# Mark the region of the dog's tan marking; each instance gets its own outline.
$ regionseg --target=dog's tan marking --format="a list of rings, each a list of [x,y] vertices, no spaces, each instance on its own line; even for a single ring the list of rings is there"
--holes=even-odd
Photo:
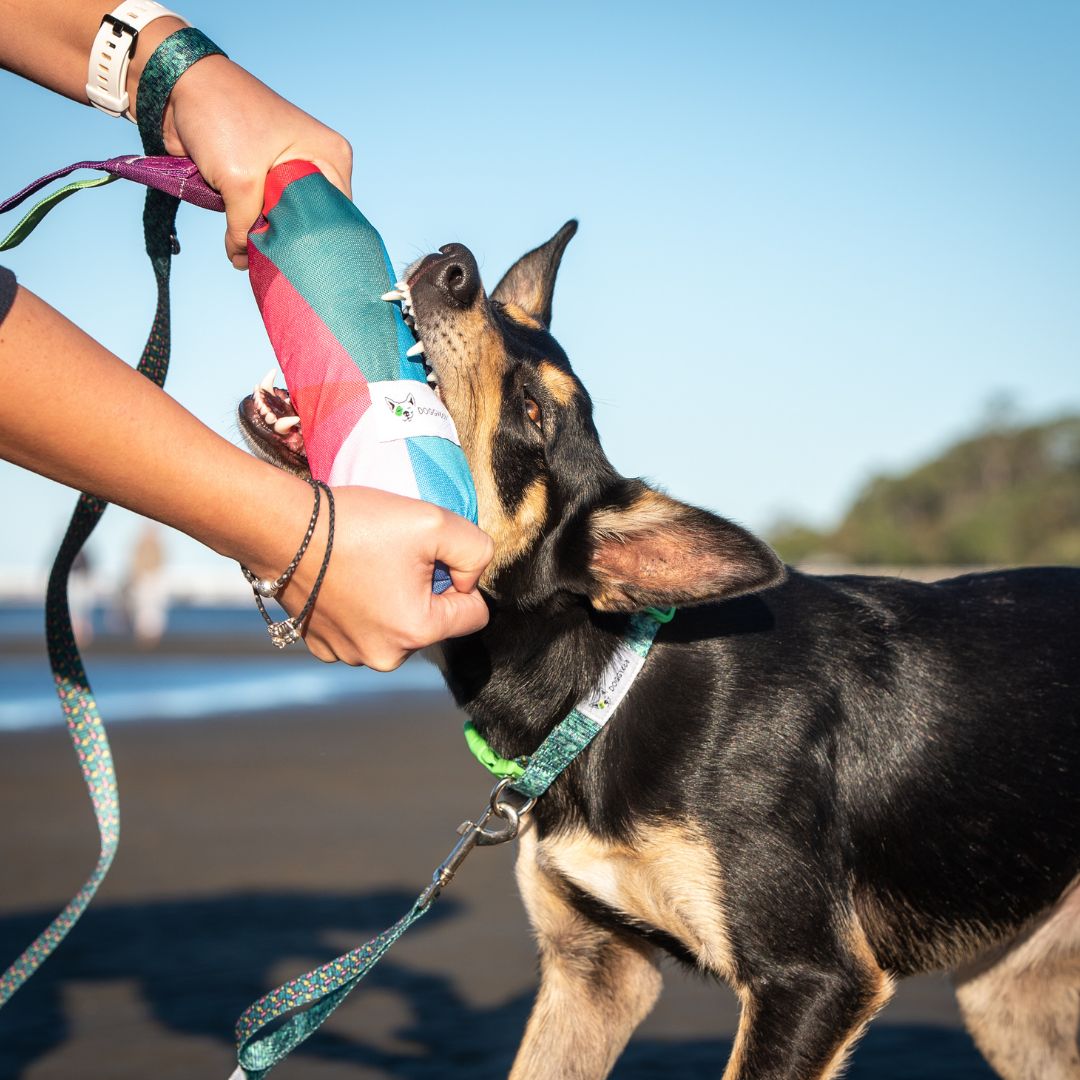
[[[977,924],[930,924],[920,920],[899,900],[890,897],[887,905],[868,890],[862,889],[855,893],[855,903],[862,926],[880,963],[903,973],[953,970],[1000,941],[1001,930]]]
[[[671,525],[675,508],[674,500],[649,488],[625,509],[602,509],[593,514],[590,523],[594,537],[599,541],[610,539],[620,539],[629,535],[665,529]]]
[[[608,1074],[634,1029],[649,1012],[659,994],[662,982],[652,946],[603,928],[579,913],[568,901],[565,883],[545,870],[539,860],[534,828],[527,827],[520,841],[515,875],[538,942],[541,968],[541,986],[510,1076],[510,1080],[598,1080]]]
[[[542,866],[559,874],[579,888],[645,926],[660,929],[680,942],[707,970],[730,980],[733,973],[732,955],[723,909],[722,875],[710,846],[691,823],[639,828],[632,845],[606,842],[583,831],[548,838],[541,844],[538,858]]]
[[[548,513],[548,488],[544,477],[538,477],[528,487],[523,498],[512,515],[506,514],[496,497],[497,512],[481,511],[479,517],[480,526],[491,536],[495,544],[495,554],[481,581],[482,586],[488,584],[498,572],[527,550],[540,534]]]
[[[438,373],[443,400],[452,416],[474,481],[478,508],[478,524],[493,539],[496,551],[479,584],[490,590],[498,573],[528,549],[538,536],[547,517],[548,495],[546,480],[537,476],[511,511],[503,505],[495,479],[492,459],[494,437],[499,425],[502,406],[502,379],[507,362],[503,339],[478,309],[439,317],[424,327],[424,341],[430,342],[431,360]]]
[[[745,1066],[748,1045],[754,1028],[754,1001],[752,996],[736,987],[740,1002],[740,1018],[736,1034],[722,1080],[737,1080]]]
[[[1008,1080],[1075,1080],[1080,1074],[1080,880],[1068,889],[1057,904],[1011,941],[999,946],[961,969],[955,975],[957,997],[967,1027],[978,1047],[999,1075]]]
[[[578,392],[576,380],[568,373],[551,362],[545,361],[539,365],[539,374],[548,392],[557,403],[563,406],[569,406]]]
[[[876,959],[863,928],[857,918],[853,918],[848,933],[848,944],[852,954],[858,959],[864,971],[867,999],[862,1009],[820,1076],[820,1080],[830,1080],[841,1072],[852,1050],[875,1015],[886,1005],[893,995],[895,984],[891,976],[881,968]]]
[[[539,319],[532,315],[516,302],[512,301],[506,301],[503,305],[503,309],[504,313],[516,322],[522,325],[537,329],[544,329],[543,324]]]
[[[843,1028],[835,1033],[836,1043],[826,1061],[818,1065],[815,1071],[805,1073],[807,1080],[831,1080],[842,1072],[849,1054],[871,1020],[892,996],[894,986],[892,978],[878,965],[861,926],[853,917],[844,936],[843,944],[849,956],[855,960],[861,972],[859,983],[861,994]],[[754,1055],[759,1006],[754,994],[749,988],[735,986],[742,1005],[739,1027],[729,1062],[722,1080],[742,1080],[749,1061]]]

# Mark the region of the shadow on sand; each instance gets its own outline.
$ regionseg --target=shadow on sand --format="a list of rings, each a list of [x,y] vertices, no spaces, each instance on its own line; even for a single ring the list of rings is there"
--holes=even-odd
[[[71,1024],[61,997],[65,984],[91,985],[120,981],[134,985],[149,1016],[173,1035],[201,1037],[231,1050],[231,1024],[243,1009],[282,977],[283,964],[297,973],[335,956],[342,936],[359,944],[400,917],[414,896],[401,890],[364,894],[251,894],[222,898],[93,906],[41,974],[31,979],[0,1014],[0,1077],[20,1078],[38,1059],[71,1037]],[[324,1028],[294,1057],[339,1062],[397,1079],[492,1080],[505,1077],[530,1006],[531,994],[517,994],[494,1007],[476,1008],[459,991],[477,957],[464,956],[457,979],[397,965],[391,952],[346,1007],[362,1014],[367,988],[398,999],[408,1019],[393,1030],[352,1037]],[[874,1027],[860,1045],[848,1074],[851,1080],[993,1080],[964,1032],[920,1025]],[[730,1047],[729,1038],[698,1040],[637,1039],[627,1049],[612,1075],[618,1080],[653,1077],[678,1080],[720,1075]],[[52,917],[53,911],[35,911],[0,918],[0,963],[12,959]],[[419,935],[461,912],[453,898],[442,900],[412,933]],[[95,1062],[87,1062],[83,1080],[120,1076],[115,1058],[95,1072]],[[148,1023],[142,1033],[124,1028],[117,1040],[126,1046],[131,1038],[152,1042],[158,1029]],[[94,1024],[109,1024],[109,1017],[94,1015]]]

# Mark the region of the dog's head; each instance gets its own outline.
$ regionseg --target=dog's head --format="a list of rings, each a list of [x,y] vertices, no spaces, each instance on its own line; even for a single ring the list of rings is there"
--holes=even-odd
[[[623,611],[698,603],[767,588],[782,579],[783,567],[769,547],[730,521],[673,499],[638,480],[619,476],[604,454],[592,418],[591,400],[550,331],[554,284],[563,253],[578,226],[572,220],[549,241],[519,259],[489,295],[485,292],[474,256],[461,244],[451,244],[415,263],[406,273],[408,321],[424,347],[425,361],[456,427],[476,485],[480,526],[495,540],[495,554],[481,584],[496,601],[533,607],[559,594],[585,597],[600,611]],[[241,429],[262,455],[274,458],[279,437],[272,429],[288,406],[284,390],[247,397],[240,407]],[[285,454],[276,455],[285,467],[295,463],[296,428],[287,426]]]

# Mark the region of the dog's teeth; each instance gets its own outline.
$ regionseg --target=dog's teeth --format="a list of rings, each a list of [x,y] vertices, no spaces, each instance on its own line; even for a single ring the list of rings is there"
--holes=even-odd
[[[430,385],[435,386],[438,384],[437,376],[432,372],[428,372],[426,376],[426,380]]]
[[[276,373],[276,369],[272,368],[265,375],[259,385],[259,387],[269,393],[273,391]]]
[[[405,352],[407,357],[413,357],[418,356],[424,353],[424,345],[422,341],[419,341]]]
[[[382,295],[380,299],[387,302],[395,302],[404,300],[405,294],[402,292],[395,289],[387,292]]]
[[[277,420],[273,425],[275,432],[284,435],[292,429],[300,424],[300,418],[297,416],[287,416]]]
[[[393,289],[408,292],[408,285],[403,281],[399,280],[394,283]]]

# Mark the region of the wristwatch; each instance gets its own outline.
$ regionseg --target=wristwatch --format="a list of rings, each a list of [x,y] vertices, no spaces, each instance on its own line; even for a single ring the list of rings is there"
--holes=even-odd
[[[90,53],[86,91],[90,104],[114,117],[124,116],[133,120],[129,110],[130,101],[126,86],[128,69],[135,50],[139,32],[156,19],[167,16],[180,17],[154,0],[128,0],[103,17]]]

